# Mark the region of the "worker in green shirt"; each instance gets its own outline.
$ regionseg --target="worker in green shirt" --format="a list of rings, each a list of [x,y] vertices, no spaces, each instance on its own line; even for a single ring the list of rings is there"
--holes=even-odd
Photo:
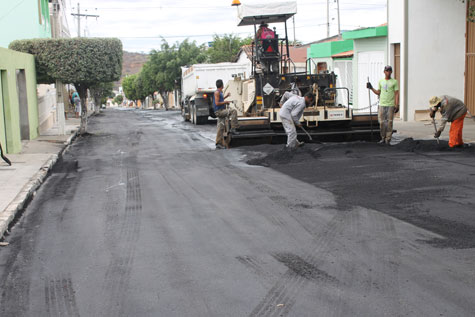
[[[367,83],[367,88],[372,90],[380,98],[379,103],[378,120],[380,124],[380,129],[381,139],[380,143],[389,144],[391,140],[393,131],[393,122],[394,114],[399,111],[399,88],[397,80],[391,78],[392,72],[392,66],[385,66],[384,70],[385,78],[380,80],[378,84],[378,90],[374,89],[370,82]]]

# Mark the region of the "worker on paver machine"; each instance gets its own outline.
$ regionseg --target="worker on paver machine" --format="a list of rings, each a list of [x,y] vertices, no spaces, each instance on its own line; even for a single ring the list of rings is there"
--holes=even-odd
[[[311,105],[315,101],[315,96],[309,92],[303,97],[286,92],[283,97],[284,100],[286,100],[283,104],[279,112],[280,117],[285,131],[287,135],[287,143],[286,148],[290,150],[302,145],[297,139],[296,127],[301,127],[300,119],[306,107]]]
[[[464,120],[467,113],[467,107],[462,101],[456,98],[444,95],[439,97],[434,96],[430,100],[430,117],[435,118],[436,112],[440,110],[442,117],[440,126],[433,137],[438,139],[445,128],[447,122],[451,122],[451,126],[449,136],[449,147],[464,147],[462,135]]]
[[[225,97],[223,94],[223,89],[224,85],[222,80],[218,79],[216,82],[217,89],[213,95],[213,103],[215,114],[218,120],[217,121],[216,149],[225,149],[224,135],[225,125],[226,119],[229,119],[231,123],[231,128],[233,133],[237,133],[234,129],[238,128],[237,111],[234,109],[229,109],[226,107],[230,102],[224,100],[229,97],[228,93]]]

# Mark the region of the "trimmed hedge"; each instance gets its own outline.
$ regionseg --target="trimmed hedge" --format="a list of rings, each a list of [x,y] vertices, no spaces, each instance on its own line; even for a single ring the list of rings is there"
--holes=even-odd
[[[122,44],[119,39],[111,38],[74,38],[70,39],[42,39],[20,40],[12,42],[9,46],[10,49],[31,54],[35,56],[38,83],[43,83],[48,84],[53,83],[57,80],[67,83],[82,84],[88,86],[92,84],[103,82],[110,82],[119,80],[122,72]]]

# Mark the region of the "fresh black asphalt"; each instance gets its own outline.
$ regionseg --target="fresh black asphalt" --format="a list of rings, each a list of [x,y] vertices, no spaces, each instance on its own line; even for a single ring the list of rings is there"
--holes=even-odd
[[[213,139],[215,128],[212,124],[196,127],[182,121],[177,112],[126,110],[108,110],[92,119],[88,128],[89,134],[79,138],[63,157],[6,239],[10,244],[0,249],[0,316],[475,316],[474,183],[475,170],[473,155],[463,152],[414,152],[401,148],[384,148],[364,143],[329,145],[312,145],[282,162],[271,158],[282,146],[271,145],[215,151]],[[262,166],[246,164],[249,159],[259,160]]]

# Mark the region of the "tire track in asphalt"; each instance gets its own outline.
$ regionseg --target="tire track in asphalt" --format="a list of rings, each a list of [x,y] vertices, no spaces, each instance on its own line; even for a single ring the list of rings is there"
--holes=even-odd
[[[106,300],[103,315],[117,316],[124,315],[124,307],[127,297],[127,291],[129,284],[135,255],[136,245],[140,236],[142,209],[142,197],[139,170],[137,168],[137,153],[135,149],[140,143],[143,132],[138,129],[128,136],[126,141],[128,149],[132,155],[125,155],[120,149],[118,153],[120,157],[113,157],[114,166],[119,166],[119,185],[121,184],[124,171],[124,166],[126,166],[125,187],[125,206],[123,211],[115,210],[117,195],[121,195],[122,191],[110,191],[106,193],[107,200],[105,204],[106,218],[106,238],[111,246],[111,259],[105,273],[103,288],[103,293]]]
[[[59,279],[45,279],[45,299],[46,311],[49,316],[69,316],[76,317],[80,316],[75,296],[75,291],[73,287],[72,280],[70,275],[67,276],[58,278]]]
[[[329,251],[332,249],[330,245],[336,237],[342,233],[344,228],[343,223],[349,212],[336,210],[336,214],[331,219],[323,228],[316,232],[314,228],[294,214],[291,210],[310,209],[312,202],[291,202],[279,192],[266,184],[252,180],[245,172],[238,168],[234,167],[226,167],[233,170],[233,174],[240,177],[264,194],[269,197],[273,203],[281,207],[286,207],[290,216],[294,219],[313,237],[314,245],[313,249],[301,256],[304,261],[317,267],[317,263],[321,264],[320,258],[325,258]],[[250,314],[250,316],[286,316],[292,309],[300,292],[312,281],[305,276],[296,274],[290,267],[278,282],[277,281],[262,300],[258,304]],[[338,277],[333,277],[331,283],[333,284],[338,281]],[[279,217],[279,223],[285,223],[284,219]],[[318,280],[312,282],[330,282]]]
[[[113,250],[110,263],[105,274],[105,280],[103,288],[104,293],[108,296],[109,300],[105,308],[108,315],[121,315],[131,274],[135,254],[136,244],[140,236],[142,201],[139,173],[136,168],[127,168],[126,193],[126,203],[124,213],[119,216],[120,226],[118,231],[116,244],[120,246],[120,248]]]

